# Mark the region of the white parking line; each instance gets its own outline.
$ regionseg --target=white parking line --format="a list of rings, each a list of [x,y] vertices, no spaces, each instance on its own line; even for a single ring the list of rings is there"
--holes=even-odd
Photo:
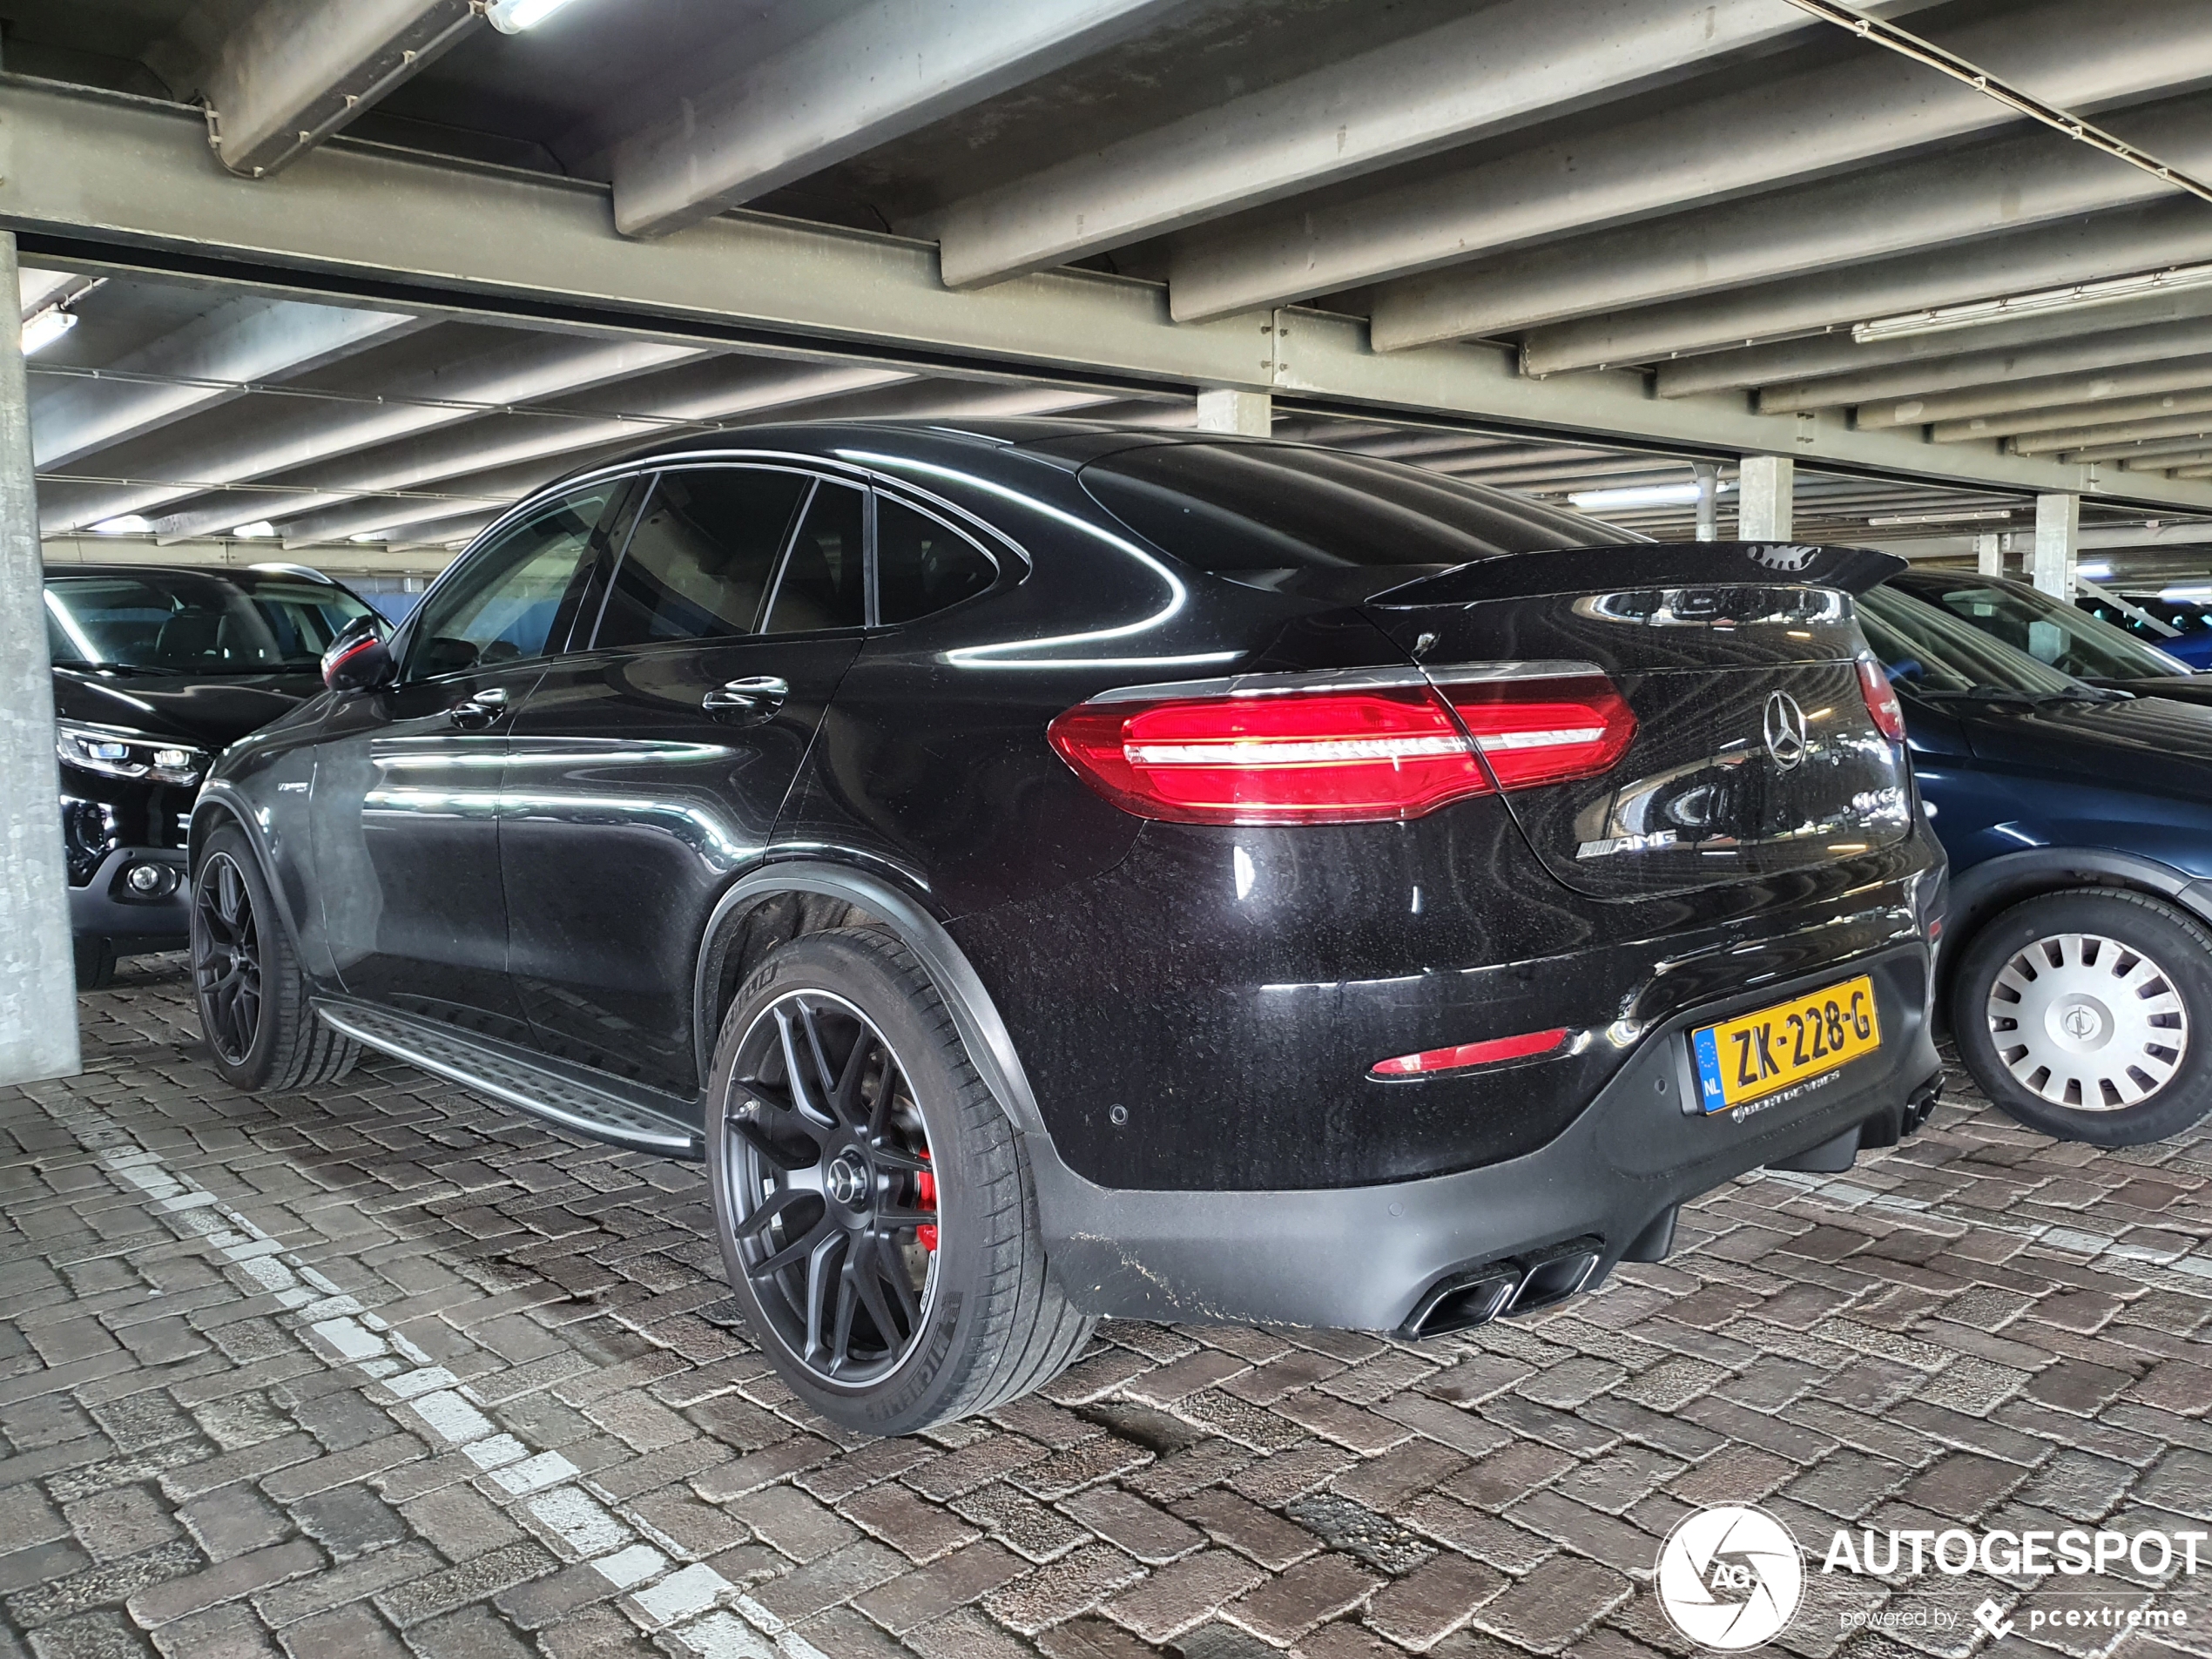
[[[250,1219],[144,1146],[106,1113],[73,1100],[45,1096],[39,1102],[151,1216],[166,1222],[182,1240],[201,1242],[287,1312],[294,1337],[331,1369],[361,1374],[362,1396],[409,1432],[421,1432],[469,1457],[500,1490],[521,1503],[549,1538],[625,1595],[631,1615],[648,1632],[666,1632],[708,1659],[823,1659],[822,1652],[702,1561],[683,1561],[674,1541],[583,1488],[577,1467],[557,1451],[535,1447],[454,1374]]]

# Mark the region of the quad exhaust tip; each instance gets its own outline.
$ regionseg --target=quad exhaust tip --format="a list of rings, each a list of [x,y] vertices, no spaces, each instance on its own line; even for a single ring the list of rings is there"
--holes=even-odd
[[[1425,1295],[1399,1333],[1414,1340],[1470,1328],[1498,1318],[1529,1313],[1556,1305],[1581,1291],[1597,1268],[1604,1250],[1602,1239],[1584,1237],[1511,1260],[1445,1277]]]

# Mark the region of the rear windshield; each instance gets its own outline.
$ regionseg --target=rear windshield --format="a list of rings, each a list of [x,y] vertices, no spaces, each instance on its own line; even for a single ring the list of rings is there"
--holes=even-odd
[[[1249,585],[1343,602],[1487,556],[1583,546],[1613,546],[1642,538],[1587,517],[1405,465],[1328,450],[1273,443],[1196,442],[1149,445],[1116,453],[1085,467],[1080,478],[1095,499],[1139,534],[1185,564]]]
[[[1914,580],[1905,590],[1943,609],[2020,651],[2067,674],[2087,678],[2134,678],[2175,676],[2190,672],[2185,664],[2092,615],[2035,590],[2007,582],[1962,577],[1944,583]]]

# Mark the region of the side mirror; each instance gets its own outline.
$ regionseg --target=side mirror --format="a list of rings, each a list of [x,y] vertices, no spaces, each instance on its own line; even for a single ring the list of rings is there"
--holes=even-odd
[[[380,617],[367,617],[357,619],[340,634],[320,658],[320,672],[327,688],[343,695],[374,691],[390,683],[396,676],[396,665],[387,645],[384,624]]]

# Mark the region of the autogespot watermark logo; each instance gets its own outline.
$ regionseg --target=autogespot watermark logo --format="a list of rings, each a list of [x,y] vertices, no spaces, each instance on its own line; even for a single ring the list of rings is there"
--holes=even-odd
[[[1668,1534],[1658,1554],[1656,1588],[1662,1608],[1681,1635],[1703,1649],[1731,1653],[1758,1648],[1783,1634],[1799,1608],[1805,1586],[1806,1560],[1790,1528],[1770,1513],[1752,1506],[1714,1506],[1691,1513]],[[1821,1564],[1820,1572],[1906,1582],[1931,1573],[1956,1578],[1978,1572],[1998,1580],[2101,1577],[2108,1573],[2131,1573],[2139,1581],[2194,1578],[2204,1561],[2199,1548],[2212,1541],[2207,1531],[1994,1530],[1980,1534],[1957,1529],[1835,1532]],[[2130,1603],[2046,1605],[2033,1602],[2014,1608],[1987,1597],[1972,1610],[1976,1625],[1995,1640],[2025,1629],[2168,1630],[2189,1627],[2186,1608]],[[1908,1596],[1887,1605],[1839,1612],[1843,1629],[1950,1631],[1959,1621],[1956,1610]]]
[[[1781,1633],[1796,1614],[1804,1589],[1804,1557],[1793,1535],[1779,1520],[1760,1508],[1740,1506],[1713,1506],[1698,1511],[1682,1521],[1664,1540],[1657,1559],[1656,1589],[1662,1608],[1681,1635],[1699,1646],[1722,1651],[1740,1651],[1762,1646]]]

